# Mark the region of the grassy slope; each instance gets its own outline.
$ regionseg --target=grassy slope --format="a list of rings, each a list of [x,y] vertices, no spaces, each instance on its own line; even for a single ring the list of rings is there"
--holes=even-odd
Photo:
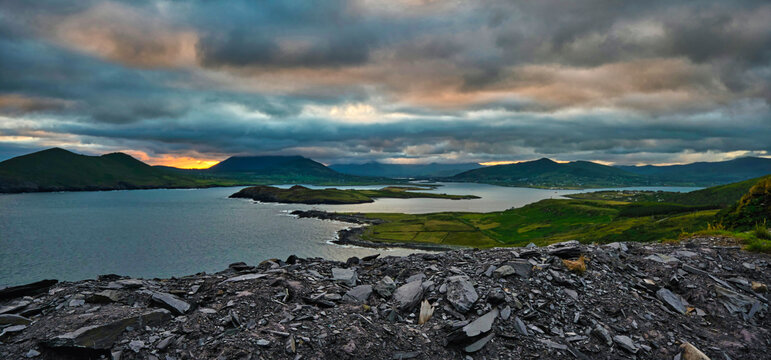
[[[655,241],[674,240],[684,234],[702,231],[720,221],[716,216],[720,208],[741,200],[733,207],[722,212],[735,213],[742,209],[749,211],[765,220],[770,214],[768,197],[771,187],[771,176],[763,178],[709,188],[690,193],[601,192],[577,195],[572,200],[554,199],[543,200],[520,208],[500,212],[484,213],[443,213],[411,215],[407,214],[367,214],[367,216],[387,220],[385,224],[375,225],[367,229],[363,235],[366,240],[389,242],[427,242],[478,247],[489,247],[511,245],[522,245],[532,242],[540,245],[554,242],[574,239],[585,242],[640,241]],[[738,237],[748,239],[748,244],[760,250],[769,248],[768,241],[753,235],[735,233]],[[741,215],[742,219],[750,215]]]
[[[385,219],[386,223],[368,228],[363,236],[367,240],[376,241],[429,242],[448,245],[462,245],[482,248],[500,246],[520,246],[532,242],[542,245],[554,242],[574,239],[584,242],[649,241],[665,239],[676,239],[681,233],[703,229],[712,219],[718,210],[694,211],[663,215],[628,217],[620,215],[628,203],[605,201],[563,200],[549,199],[522,207],[501,212],[483,213],[441,213],[412,215],[408,214],[367,214],[368,217]]]
[[[766,176],[734,183],[716,186],[685,193],[670,192],[636,191],[609,191],[591,192],[568,195],[566,197],[576,199],[607,200],[633,202],[670,203],[684,205],[712,207],[713,208],[721,208],[732,205],[746,193],[756,184],[762,180],[771,178],[771,176]]]
[[[721,212],[719,216],[721,224],[731,229],[746,230],[756,226],[761,226],[766,227],[771,216],[771,175],[756,183],[747,193],[742,196],[740,200],[730,207]]]
[[[377,198],[420,198],[463,199],[472,199],[478,197],[466,195],[453,195],[406,191],[420,189],[413,187],[386,187],[376,190],[357,190],[351,189],[343,190],[331,188],[327,189],[311,189],[297,185],[287,189],[283,189],[270,186],[256,186],[243,189],[230,196],[237,198],[248,198],[260,201],[269,202],[313,204],[352,204],[373,202]]]

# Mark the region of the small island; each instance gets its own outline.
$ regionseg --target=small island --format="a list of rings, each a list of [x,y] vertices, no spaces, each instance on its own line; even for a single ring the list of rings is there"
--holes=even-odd
[[[256,186],[245,188],[230,196],[232,198],[246,198],[262,202],[269,202],[299,204],[352,204],[371,203],[377,198],[397,198],[401,199],[414,198],[433,198],[457,200],[480,198],[473,195],[451,195],[439,193],[413,192],[416,190],[428,190],[434,187],[420,187],[390,186],[379,189],[368,189],[364,190],[328,188],[324,189],[312,189],[298,185],[286,189],[270,186]]]

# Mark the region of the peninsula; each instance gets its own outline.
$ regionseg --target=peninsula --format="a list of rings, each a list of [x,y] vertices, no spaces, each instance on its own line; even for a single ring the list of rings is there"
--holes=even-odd
[[[245,188],[230,196],[232,198],[246,198],[258,201],[299,204],[350,204],[371,203],[377,198],[397,198],[401,199],[416,198],[432,198],[458,200],[480,198],[473,195],[452,195],[437,193],[415,192],[413,190],[428,190],[432,187],[396,186],[390,186],[375,190],[343,189],[332,188],[320,189],[312,189],[298,185],[286,189],[270,186],[256,186]]]

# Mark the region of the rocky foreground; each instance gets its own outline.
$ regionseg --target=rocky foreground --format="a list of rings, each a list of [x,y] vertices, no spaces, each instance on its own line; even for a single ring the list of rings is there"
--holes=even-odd
[[[602,246],[580,245],[571,242],[552,246],[482,250],[462,250],[402,257],[350,259],[345,263],[314,258],[265,261],[254,267],[240,262],[217,274],[202,273],[181,278],[144,280],[105,274],[96,280],[63,283],[45,282],[0,290],[0,359],[112,358],[117,359],[317,359],[321,358],[418,359],[438,358],[451,359],[769,359],[771,338],[766,293],[769,280],[769,256],[744,252],[736,246],[720,245],[713,239],[692,239],[677,245],[617,243]]]

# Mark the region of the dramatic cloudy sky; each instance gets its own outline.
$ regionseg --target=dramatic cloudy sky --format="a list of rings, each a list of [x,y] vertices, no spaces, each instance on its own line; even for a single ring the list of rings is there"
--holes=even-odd
[[[612,1],[608,0],[468,1],[417,0],[241,1],[102,1],[0,0],[0,160],[55,145],[90,155],[122,150],[151,163],[198,167],[234,154],[302,154],[324,162],[447,162],[525,160],[546,156],[561,160],[587,159],[622,164],[712,161],[750,155],[771,156],[771,4],[767,1]]]

